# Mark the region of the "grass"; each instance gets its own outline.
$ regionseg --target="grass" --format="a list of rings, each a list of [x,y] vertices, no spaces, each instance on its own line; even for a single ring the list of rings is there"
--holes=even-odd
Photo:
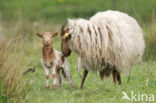
[[[78,18],[76,17],[88,18],[92,16],[94,14],[99,11],[105,11],[103,10],[113,9],[112,0],[97,0],[99,1],[91,0],[45,0],[40,0],[34,1],[30,0],[24,1],[26,0],[1,0],[0,3],[0,13],[2,17],[8,21],[15,19],[18,19],[18,16],[22,16],[24,18],[32,20],[30,21],[35,21],[43,19],[43,20],[47,21],[51,21],[59,23],[65,23],[65,20],[68,18]],[[113,8],[116,10],[122,11],[125,12],[134,17],[138,19],[136,20],[140,20],[140,18],[145,21],[148,22],[150,22],[152,16],[151,14],[152,10],[154,13],[156,9],[156,1],[154,0],[129,0],[116,0],[116,8]]]
[[[53,3],[49,0],[40,0],[36,1],[28,0],[27,1],[21,0],[1,0],[0,3],[0,82],[0,103],[74,103],[125,103],[130,102],[125,100],[121,100],[122,96],[121,92],[124,91],[130,96],[132,90],[136,93],[154,94],[156,97],[156,29],[156,18],[154,13],[156,10],[156,1],[148,0],[130,0],[117,0],[116,6],[116,10],[123,11],[136,18],[139,22],[144,32],[144,37],[146,45],[145,52],[143,57],[143,61],[134,68],[131,78],[131,82],[127,84],[128,75],[122,74],[123,86],[114,85],[113,82],[112,77],[106,78],[102,81],[101,81],[98,73],[89,73],[86,79],[83,89],[78,89],[81,79],[82,72],[78,73],[75,69],[77,65],[77,56],[73,53],[68,59],[70,64],[71,72],[75,84],[75,88],[73,91],[67,81],[61,85],[63,86],[57,90],[53,90],[52,85],[52,79],[51,82],[51,87],[48,92],[45,88],[45,80],[43,67],[41,65],[40,60],[41,56],[42,40],[35,35],[35,33],[48,31],[54,33],[52,32],[60,31],[61,26],[65,23],[66,19],[70,17],[75,18],[80,17],[87,18],[91,16],[98,11],[108,10],[112,8],[112,0],[105,0],[107,1],[100,0],[96,3],[95,0],[53,0]],[[60,40],[58,36],[54,40],[54,47],[60,51]],[[35,69],[35,72],[29,72],[26,76],[21,74],[29,68]],[[7,48],[8,43],[11,48]]]
[[[11,63],[18,63],[21,65],[16,67],[15,71],[20,71],[12,78],[16,78],[20,79],[16,85],[22,89],[27,91],[25,92],[19,92],[17,91],[16,97],[12,96],[13,97],[8,97],[8,100],[0,98],[2,102],[6,101],[12,103],[12,102],[37,103],[74,103],[79,103],[77,102],[88,103],[114,103],[128,102],[126,101],[121,101],[122,94],[120,92],[125,91],[130,95],[131,91],[149,94],[156,94],[156,89],[155,91],[156,83],[156,76],[155,78],[156,71],[155,67],[156,67],[155,53],[150,51],[155,51],[155,38],[150,36],[156,34],[154,27],[154,22],[146,26],[147,28],[144,27],[145,34],[146,48],[143,62],[135,67],[131,78],[131,82],[127,83],[128,76],[123,74],[122,77],[123,83],[122,87],[117,85],[115,87],[112,80],[112,77],[104,79],[104,81],[101,81],[99,75],[96,73],[89,73],[87,78],[83,89],[78,89],[81,80],[81,76],[75,69],[77,62],[77,56],[73,53],[68,59],[70,66],[73,79],[75,83],[75,89],[72,91],[68,83],[68,82],[63,83],[61,88],[57,90],[52,90],[52,79],[51,82],[51,88],[48,92],[45,88],[45,80],[43,67],[42,67],[40,62],[41,54],[41,50],[42,40],[35,35],[36,32],[43,32],[48,31],[52,32],[59,31],[61,25],[52,26],[55,24],[42,21],[35,23],[21,18],[18,20],[6,25],[5,23],[1,22],[2,25],[1,28],[1,41],[5,38],[11,39],[11,40],[19,37],[21,42],[20,43],[22,47],[16,50],[14,57],[19,57],[17,53],[23,52],[22,57],[19,62],[15,61],[11,59]],[[60,50],[60,41],[58,36],[54,40],[54,47],[58,50]],[[25,71],[29,68],[35,69],[35,73],[28,73],[27,75],[23,76],[21,72]],[[29,85],[29,82],[28,82],[26,87],[22,80],[26,81],[33,81],[33,85]],[[4,91],[3,93],[1,88],[1,96],[3,95],[4,98],[7,98]],[[5,49],[10,53],[5,54],[11,54],[13,50]],[[8,67],[7,71],[8,70],[14,71],[13,68]],[[5,61],[4,65],[10,63],[9,61]],[[7,76],[13,75],[11,71]],[[11,43],[13,47],[15,47],[14,43]],[[1,50],[3,50],[5,46],[2,46]],[[146,87],[147,78],[148,80],[148,84]],[[1,69],[5,70],[6,66]],[[1,86],[4,85],[1,81]],[[28,90],[31,86],[30,91]],[[151,35],[151,31],[153,32]],[[22,97],[22,93],[24,93],[23,95]],[[81,74],[82,76],[82,71]],[[10,82],[13,83],[15,82]]]
[[[73,78],[75,82],[75,90],[71,90],[69,85],[68,82],[65,82],[60,89],[56,90],[53,90],[52,88],[48,91],[44,88],[45,86],[44,72],[41,66],[38,69],[34,74],[30,74],[26,76],[36,79],[35,80],[35,85],[28,95],[26,97],[24,101],[27,103],[29,103],[32,101],[35,103],[63,103],[90,103],[114,103],[119,103],[123,102],[124,103],[126,101],[121,101],[122,96],[123,96],[120,92],[125,91],[130,94],[129,92],[133,91],[137,93],[140,92],[140,93],[153,94],[155,95],[156,93],[155,89],[156,85],[156,75],[155,77],[156,72],[155,68],[156,66],[156,62],[142,62],[144,63],[138,65],[134,70],[132,74],[131,81],[130,83],[127,83],[127,75],[122,75],[123,85],[121,86],[117,86],[119,85],[114,86],[112,79],[112,77],[108,78],[103,81],[101,81],[98,74],[94,73],[89,73],[89,74],[85,82],[84,88],[82,90],[77,88],[79,85],[81,80],[80,75],[74,69],[74,65],[76,65],[77,64],[73,62],[71,67],[72,73]],[[146,84],[147,78],[149,75],[149,81],[147,87]],[[72,60],[76,61],[76,55],[75,58],[70,58],[69,60],[73,59]],[[52,87],[52,82],[51,85]]]
[[[156,60],[156,44],[155,46],[156,42],[156,28],[155,30],[156,26],[156,19],[153,18],[151,22],[151,24],[145,26],[144,29],[144,35],[146,46],[144,56],[144,60]]]
[[[1,41],[0,50],[0,103],[9,102],[7,103],[12,103],[14,101],[18,102],[24,98],[29,91],[30,87],[28,80],[23,78],[22,73],[23,69],[19,69],[21,68],[25,68],[25,64],[20,60],[22,60],[23,52],[23,51],[18,52],[21,44],[16,40],[12,40],[10,41],[6,40],[4,41],[5,40]]]
[[[29,81],[33,81],[33,85],[29,85],[29,82],[28,82],[26,87],[32,87],[29,92],[29,88],[24,89],[25,85],[21,80],[19,80],[18,88],[20,86],[22,90],[26,90],[21,98],[22,92],[17,93],[17,98],[13,97],[12,101],[6,101],[9,102],[18,102],[20,97],[20,102],[29,103],[63,103],[61,102],[70,103],[76,103],[80,102],[85,103],[113,103],[119,103],[123,102],[124,103],[128,101],[121,101],[122,96],[121,92],[126,91],[130,95],[131,91],[149,94],[156,94],[155,85],[156,87],[156,76],[155,78],[156,71],[155,67],[156,67],[155,53],[150,50],[155,51],[155,39],[150,36],[156,34],[154,30],[155,23],[153,22],[145,27],[144,26],[146,46],[144,61],[136,66],[132,74],[131,83],[127,83],[128,76],[123,74],[122,77],[123,83],[122,87],[117,85],[115,87],[112,80],[112,77],[104,79],[104,81],[101,81],[99,75],[96,73],[89,73],[87,78],[83,89],[78,89],[81,79],[80,75],[75,69],[77,62],[77,56],[73,53],[68,59],[70,66],[73,79],[75,83],[75,89],[72,91],[67,81],[63,83],[61,88],[57,90],[53,90],[52,85],[52,79],[51,82],[51,88],[48,92],[45,88],[45,82],[44,71],[40,63],[41,53],[42,40],[35,35],[36,32],[43,32],[48,31],[52,32],[59,31],[61,25],[52,26],[55,24],[42,21],[36,22],[38,23],[31,22],[25,19],[20,18],[19,20],[6,25],[5,23],[1,22],[2,26],[1,27],[1,34],[2,40],[7,37],[9,39],[14,39],[19,37],[21,42],[20,43],[22,48],[17,49],[14,56],[19,57],[17,53],[23,52],[22,58],[20,59],[19,63],[24,65],[19,66],[14,70],[19,70],[20,67],[22,72],[28,70],[26,69],[31,68],[35,69],[34,73],[29,72],[26,76],[21,75],[21,71],[15,78],[24,80]],[[58,50],[60,50],[60,41],[58,36],[54,40],[54,47]],[[147,79],[149,79],[147,87],[146,83]],[[16,63],[16,61],[12,61],[11,63]],[[5,46],[0,49],[3,50]],[[11,51],[7,54],[13,53]],[[11,43],[13,47],[15,45]],[[6,63],[10,63],[7,60]],[[5,93],[0,94],[4,95]],[[151,35],[151,31],[153,32]],[[2,85],[5,83],[1,83]],[[7,69],[10,70],[10,68]],[[8,59],[11,60],[13,59]],[[81,74],[82,76],[82,71]]]

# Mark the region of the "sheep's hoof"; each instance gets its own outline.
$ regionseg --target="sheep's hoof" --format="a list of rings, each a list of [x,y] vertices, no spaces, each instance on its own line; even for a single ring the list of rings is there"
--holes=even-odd
[[[82,89],[84,87],[80,86],[79,85],[79,89]]]
[[[50,86],[47,86],[45,87],[47,91],[48,90],[50,89]]]
[[[75,89],[73,85],[71,87],[73,91]]]

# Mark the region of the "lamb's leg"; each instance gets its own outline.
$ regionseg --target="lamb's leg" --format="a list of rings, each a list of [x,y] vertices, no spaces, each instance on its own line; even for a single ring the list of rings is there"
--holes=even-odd
[[[59,66],[53,66],[52,72],[53,84],[53,88],[55,89],[61,86],[61,80],[60,71],[58,67]]]
[[[58,83],[60,87],[61,85],[61,75],[60,71],[61,73],[60,69],[57,69],[57,73]]]
[[[62,77],[63,83],[66,79],[66,75],[64,69],[65,68],[61,68],[62,73]]]
[[[88,73],[88,70],[84,70],[82,80],[80,86],[80,88],[82,88],[86,77]]]
[[[45,68],[44,70],[45,70],[46,83],[46,89],[49,89],[50,87],[49,78],[50,80],[49,70],[50,72],[49,68]]]
[[[63,69],[64,69],[64,72],[70,84],[71,88],[75,89],[74,88],[74,85],[70,72],[69,66],[67,62],[63,65],[65,65]]]
[[[46,89],[49,89],[50,88],[50,84],[49,81],[50,77],[49,72],[50,74],[50,68],[47,68],[43,63],[41,59],[41,63],[43,67],[45,72],[46,84]]]
[[[114,84],[116,84],[117,80],[119,85],[122,84],[120,74],[118,71],[114,70],[113,71],[113,78]]]

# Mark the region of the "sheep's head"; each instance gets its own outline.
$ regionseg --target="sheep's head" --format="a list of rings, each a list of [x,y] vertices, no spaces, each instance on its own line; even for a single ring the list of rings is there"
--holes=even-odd
[[[39,34],[41,33],[36,33],[37,36],[43,38],[43,45],[48,46],[52,44],[53,42],[53,37],[57,36],[59,34],[57,32],[53,34],[49,32],[45,32],[47,33]]]
[[[69,29],[67,28],[68,29],[64,29],[64,26],[62,26],[61,33],[60,32],[61,42],[61,46],[62,52],[66,58],[67,57],[70,56],[71,52],[71,50],[69,46],[68,42],[71,38],[71,34],[69,33]]]

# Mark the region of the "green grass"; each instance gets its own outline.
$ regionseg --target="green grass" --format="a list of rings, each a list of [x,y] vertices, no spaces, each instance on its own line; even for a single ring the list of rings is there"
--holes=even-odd
[[[0,43],[0,103],[6,103],[6,102],[10,103],[14,101],[18,102],[24,98],[29,91],[31,86],[29,80],[30,79],[24,79],[22,73],[25,67],[26,67],[24,62],[22,62],[23,55],[24,51],[22,50],[23,48],[21,47],[22,43],[20,40],[8,40],[3,39]],[[23,69],[20,69],[21,68]]]
[[[129,101],[121,100],[122,96],[121,92],[124,91],[130,95],[131,90],[137,93],[139,92],[145,94],[154,94],[156,99],[156,28],[156,13],[155,15],[156,7],[156,0],[116,0],[116,9],[127,13],[137,19],[143,29],[144,33],[144,37],[146,45],[145,52],[143,57],[143,61],[135,67],[134,67],[131,78],[131,82],[127,84],[128,75],[122,74],[122,78],[123,86],[113,85],[112,75],[108,78],[104,78],[104,81],[101,81],[98,73],[94,73],[90,72],[87,77],[83,89],[78,89],[81,81],[82,70],[80,74],[74,69],[77,65],[77,56],[73,53],[68,59],[70,65],[71,71],[75,86],[73,91],[67,81],[57,90],[53,90],[52,85],[52,79],[51,82],[51,87],[48,92],[45,88],[45,79],[43,67],[42,67],[40,62],[42,45],[42,40],[35,35],[35,33],[40,32],[40,33],[48,31],[53,33],[57,31],[59,32],[62,25],[66,22],[67,18],[78,18],[76,17],[88,18],[97,12],[112,9],[112,0],[97,0],[99,1],[91,0],[30,0],[0,0],[0,43],[1,45],[4,40],[9,41],[15,41],[21,43],[22,48],[17,49],[14,56],[18,58],[18,54],[22,52],[23,54],[19,62],[21,66],[14,68],[18,71],[16,76],[11,78],[15,78],[19,79],[18,83],[11,82],[11,84],[20,88],[15,91],[16,97],[11,97],[6,100],[6,95],[2,87],[5,83],[0,82],[0,103],[6,103],[4,102],[13,103],[17,103],[21,102],[26,103],[126,103]],[[54,40],[54,47],[60,51],[60,40],[57,36]],[[36,70],[35,72],[31,73],[31,72],[24,76],[20,72],[29,69],[27,68],[32,68]],[[13,63],[14,65],[18,62],[13,59],[8,59],[12,62],[5,62],[3,68],[0,66],[0,71],[1,70],[5,70],[5,64]],[[8,52],[4,55],[12,55],[12,51],[9,49],[7,49]],[[0,52],[5,48],[0,45]],[[14,71],[12,67],[8,68],[12,71]],[[13,43],[12,45],[13,49],[15,46]],[[26,88],[26,92],[19,92],[25,90]],[[29,84],[30,80],[32,82],[31,85]],[[4,73],[0,72],[0,76]],[[25,85],[25,80],[28,85]],[[22,98],[21,95],[25,95]],[[0,64],[2,63],[0,60]],[[147,84],[148,79],[148,86]],[[3,55],[0,58],[1,59]]]
[[[75,88],[73,91],[67,81],[63,83],[61,88],[57,90],[53,90],[52,85],[52,79],[51,82],[51,87],[48,92],[45,88],[45,79],[43,67],[42,67],[40,62],[42,45],[42,40],[35,35],[36,32],[43,32],[47,31],[54,32],[59,30],[61,26],[52,24],[47,22],[39,21],[37,25],[34,25],[34,23],[29,21],[20,19],[20,20],[12,22],[11,24],[5,25],[3,24],[1,31],[2,34],[1,37],[11,39],[15,39],[15,37],[19,37],[22,42],[22,49],[19,49],[20,52],[24,50],[24,54],[23,54],[21,63],[24,63],[24,67],[18,69],[24,71],[31,67],[37,70],[33,73],[30,72],[26,75],[21,77],[21,78],[32,82],[31,88],[29,92],[24,93],[25,97],[23,98],[21,102],[28,103],[74,103],[80,103],[78,102],[85,103],[119,103],[123,102],[124,103],[128,101],[121,101],[122,94],[120,92],[125,91],[130,95],[131,91],[143,93],[156,95],[156,66],[155,53],[149,50],[156,51],[154,44],[155,44],[155,39],[151,37],[156,34],[154,27],[155,27],[153,23],[145,26],[148,28],[144,28],[146,45],[145,56],[143,62],[135,67],[133,71],[130,83],[127,83],[128,75],[122,74],[122,78],[123,84],[122,86],[114,85],[113,82],[112,77],[103,79],[105,81],[101,81],[98,73],[89,73],[86,79],[85,84],[83,89],[78,89],[81,81],[81,77],[79,73],[74,69],[77,65],[77,56],[73,53],[68,59],[70,65],[71,71],[72,76],[75,84]],[[57,36],[54,40],[54,47],[60,51],[60,40]],[[11,103],[17,101],[17,98],[20,98],[20,95],[18,94],[14,101],[10,102]],[[146,85],[147,79],[149,80],[147,87]],[[20,84],[19,86],[23,87]],[[153,32],[152,34],[149,32]],[[82,71],[81,74],[82,76]]]
[[[34,81],[34,84],[31,91],[29,93],[26,97],[24,101],[24,102],[29,103],[33,102],[34,103],[84,103],[121,103],[121,102],[125,103],[125,101],[121,101],[121,99],[123,95],[121,93],[122,91],[126,91],[128,93],[132,91],[136,92],[136,93],[140,92],[141,93],[152,94],[156,95],[156,74],[155,76],[156,72],[155,66],[156,68],[156,62],[144,62],[136,67],[135,68],[132,74],[131,81],[132,82],[128,83],[127,82],[128,75],[122,75],[123,86],[114,85],[112,79],[112,77],[104,79],[104,81],[101,81],[99,75],[95,73],[89,73],[89,74],[85,82],[84,88],[82,89],[78,89],[81,79],[80,75],[78,73],[74,68],[76,64],[76,62],[72,62],[72,61],[76,61],[77,57],[73,55],[69,59],[71,66],[72,76],[75,83],[75,88],[73,91],[70,87],[67,81],[63,84],[61,88],[55,91],[52,87],[52,81],[51,84],[51,89],[47,91],[45,88],[45,84],[44,71],[42,67],[38,61],[38,68],[36,68],[36,72],[32,74],[31,73],[26,76]],[[146,86],[146,81],[148,78],[149,75],[149,79],[148,86]]]
[[[78,18],[76,17],[88,18],[92,16],[94,14],[99,11],[105,11],[103,10],[113,9],[112,0],[97,0],[99,1],[91,0],[36,0],[38,1],[32,0],[26,0],[28,1],[22,0],[1,0],[0,3],[0,13],[3,18],[7,20],[19,19],[18,18],[18,16],[22,16],[24,18],[31,19],[29,20],[35,21],[43,19],[43,20],[47,21],[51,21],[61,23],[65,23],[65,20],[68,18]],[[143,20],[145,22],[143,23],[150,22],[152,16],[151,13],[156,11],[156,1],[154,0],[116,0],[116,8],[113,8],[116,10],[122,11],[125,12],[134,17],[142,23]]]
[[[90,73],[86,79],[85,84],[83,89],[78,89],[81,81],[81,77],[75,69],[77,65],[77,56],[73,53],[68,59],[70,65],[72,76],[75,84],[75,88],[73,91],[70,87],[67,81],[63,83],[61,88],[57,90],[53,90],[52,85],[52,79],[51,82],[51,88],[48,92],[45,88],[45,79],[43,67],[42,67],[40,62],[42,45],[42,40],[35,35],[36,32],[43,32],[47,31],[54,32],[59,31],[61,26],[52,24],[47,22],[39,21],[37,25],[34,25],[34,23],[29,21],[20,19],[20,20],[12,22],[11,24],[5,25],[3,24],[1,31],[2,34],[1,37],[11,39],[9,40],[15,39],[15,37],[19,38],[22,43],[22,47],[17,53],[24,51],[22,58],[21,63],[24,63],[24,67],[17,69],[24,71],[31,67],[36,70],[33,74],[31,72],[24,76],[21,76],[21,78],[32,82],[31,88],[29,92],[24,93],[25,97],[19,102],[30,103],[74,103],[80,103],[78,102],[85,103],[121,103],[121,102],[125,103],[127,101],[121,101],[122,94],[120,92],[125,91],[130,95],[131,91],[143,93],[156,95],[156,65],[155,52],[154,54],[155,48],[155,39],[151,37],[156,34],[154,27],[155,27],[153,23],[145,26],[148,28],[144,28],[146,45],[145,56],[143,62],[135,67],[133,71],[130,83],[127,83],[128,75],[122,75],[123,86],[114,85],[113,82],[112,77],[103,79],[105,81],[101,81],[98,73]],[[54,47],[60,51],[60,40],[57,36],[54,40]],[[14,101],[10,102],[11,103],[17,101],[17,98],[20,98],[20,95],[18,94]],[[148,78],[148,86],[145,85]],[[23,87],[25,85],[18,85],[19,87]],[[153,32],[152,34],[149,32]],[[2,88],[0,91],[2,92]],[[82,76],[82,71],[81,74]]]

